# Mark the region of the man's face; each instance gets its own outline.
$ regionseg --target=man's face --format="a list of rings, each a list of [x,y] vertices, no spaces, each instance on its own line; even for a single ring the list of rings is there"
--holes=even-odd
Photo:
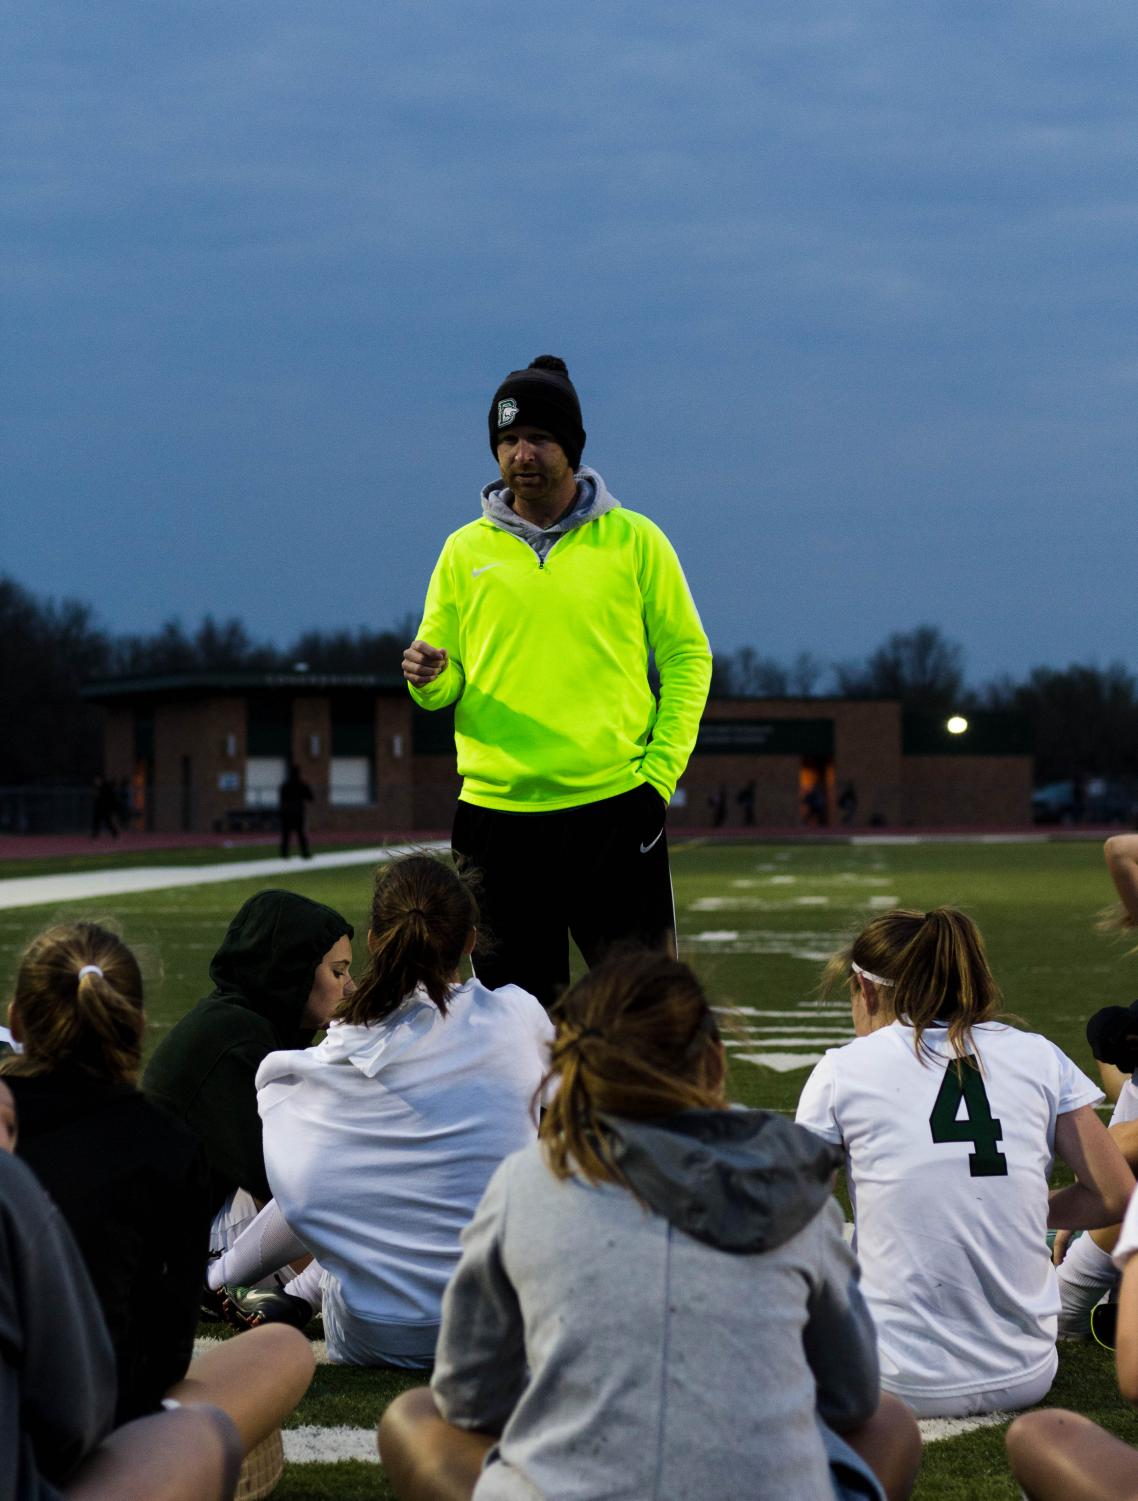
[[[553,436],[541,429],[523,425],[506,431],[497,441],[497,456],[503,480],[517,498],[529,501],[542,501],[557,494],[573,478],[573,471],[562,448]]]

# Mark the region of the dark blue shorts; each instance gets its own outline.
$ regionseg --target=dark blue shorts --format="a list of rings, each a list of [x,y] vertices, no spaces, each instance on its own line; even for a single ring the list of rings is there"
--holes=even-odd
[[[834,1497],[839,1501],[887,1501],[883,1488],[864,1460],[835,1432],[819,1420],[819,1426],[825,1445],[830,1466]]]

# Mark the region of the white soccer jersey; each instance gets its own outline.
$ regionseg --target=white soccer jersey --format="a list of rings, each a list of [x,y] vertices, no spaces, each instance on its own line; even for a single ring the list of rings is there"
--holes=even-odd
[[[512,984],[492,991],[473,978],[451,992],[445,1019],[425,994],[414,993],[388,1019],[365,1026],[333,1023],[322,1043],[311,1049],[270,1053],[261,1063],[256,1079],[269,1183],[290,1227],[339,1281],[345,1313],[366,1323],[437,1324],[443,1290],[460,1257],[459,1238],[499,1161],[535,1138],[531,1101],[546,1069],[554,1027],[536,998]]]
[[[959,1083],[943,1027],[923,1034],[937,1057],[923,1062],[914,1054],[914,1030],[897,1022],[825,1054],[805,1084],[796,1120],[845,1149],[863,1290],[878,1327],[883,1387],[903,1398],[949,1397],[1001,1388],[1032,1378],[1052,1358],[1060,1299],[1046,1244],[1049,1183],[1057,1116],[1102,1100],[1101,1090],[1046,1038],[989,1021],[971,1033],[983,1072],[965,1069]]]
[[[1112,1255],[1116,1266],[1122,1272],[1138,1248],[1138,1189],[1131,1196]]]
[[[1133,1078],[1129,1078],[1123,1084],[1114,1107],[1110,1120],[1110,1125],[1129,1122],[1138,1119],[1138,1088],[1135,1084]]]

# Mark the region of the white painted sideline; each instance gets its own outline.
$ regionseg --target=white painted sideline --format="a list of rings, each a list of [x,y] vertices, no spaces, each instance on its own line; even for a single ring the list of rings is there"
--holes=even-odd
[[[375,1430],[344,1427],[329,1427],[302,1426],[282,1430],[285,1461],[292,1464],[329,1463],[350,1460],[378,1463]],[[978,1417],[955,1419],[924,1419],[918,1423],[925,1445],[964,1435],[974,1430],[1007,1422],[1014,1415],[1009,1413],[992,1413]]]
[[[1050,842],[1052,836],[1046,833],[1023,832],[986,833],[940,833],[851,835],[847,842],[853,846],[944,844],[951,843],[1001,845],[1006,844],[1029,844]]]
[[[191,866],[142,866],[84,872],[0,879],[0,910],[42,905],[59,905],[81,900],[173,888],[213,884],[231,880],[275,876],[293,872],[378,864],[417,849],[442,850],[450,847],[442,840],[420,844],[370,847],[315,854],[310,860],[272,858]]]
[[[959,1418],[930,1418],[917,1421],[925,1444],[957,1437],[972,1431],[1009,1422],[1017,1414],[997,1411],[978,1416]]]
[[[285,1461],[290,1464],[327,1463],[354,1460],[379,1464],[375,1429],[361,1429],[346,1427],[330,1427],[300,1426],[282,1430],[282,1437]]]
[[[334,1463],[343,1460],[358,1460],[378,1463],[374,1428],[326,1427],[304,1425],[283,1430],[284,1453],[287,1463]],[[975,1430],[1009,1421],[1013,1414],[998,1412],[964,1419],[935,1418],[919,1420],[919,1427],[925,1444],[957,1437]],[[313,1351],[317,1365],[327,1364],[326,1342],[313,1340]],[[194,1353],[200,1354],[214,1346],[215,1342],[207,1338],[195,1340]]]

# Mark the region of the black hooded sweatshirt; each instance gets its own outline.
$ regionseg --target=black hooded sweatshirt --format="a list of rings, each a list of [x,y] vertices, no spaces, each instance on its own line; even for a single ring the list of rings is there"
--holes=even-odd
[[[300,1025],[318,964],[341,937],[353,937],[353,927],[335,910],[292,892],[268,889],[250,898],[237,913],[209,967],[215,989],[179,1021],[155,1051],[143,1076],[146,1094],[187,1124],[203,1145],[212,1175],[211,1197],[214,1214],[238,1187],[262,1201],[272,1197],[264,1166],[261,1124],[257,1109],[255,1075],[262,1060],[269,1052],[307,1046],[314,1034]]]
[[[17,1104],[19,1127],[17,1150],[58,1206],[83,1256],[114,1347],[118,1386],[116,1425],[157,1410],[168,1388],[185,1374],[191,1359],[209,1231],[208,1176],[198,1143],[180,1122],[171,1119],[130,1084],[105,1082],[73,1067],[33,1076],[5,1075]]]

